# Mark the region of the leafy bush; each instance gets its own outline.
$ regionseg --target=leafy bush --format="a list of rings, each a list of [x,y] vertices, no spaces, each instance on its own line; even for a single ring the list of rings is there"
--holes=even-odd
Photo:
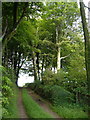
[[[8,118],[19,118],[20,116],[19,117],[19,112],[17,104],[18,96],[18,90],[16,86],[14,84],[13,86],[13,94],[10,99],[8,107],[9,114],[5,117]]]
[[[70,92],[59,86],[55,85],[56,86],[52,86],[51,93],[52,94],[52,98],[51,98],[53,103],[59,105],[60,105],[64,104],[68,102],[68,103],[72,101],[73,100],[73,96]]]
[[[2,96],[3,94],[2,101],[2,110],[3,116],[7,116],[9,113],[8,108],[9,102],[10,98],[9,100],[10,96],[12,96],[12,88],[11,90],[12,86],[12,83],[8,76],[6,68],[2,66],[0,66],[0,73],[1,71],[3,76],[2,79]]]
[[[55,81],[54,80],[54,73],[51,71],[47,69],[43,74],[42,77],[42,83],[46,85],[48,84],[53,85]]]
[[[33,90],[37,89],[41,84],[41,82],[42,81],[38,80],[33,83],[27,83],[26,82],[25,87],[27,87]]]
[[[56,73],[55,73],[52,71],[48,69],[46,69],[42,76],[42,83],[45,85],[60,85],[63,80],[64,80],[65,72],[62,70],[61,70]]]
[[[12,107],[13,109],[16,107],[13,108],[13,104],[14,106],[16,105],[15,102],[16,102],[15,99],[16,98],[15,95],[15,90],[14,92],[15,88],[15,87],[12,81],[13,81],[10,75],[11,75],[9,70],[9,73],[8,71],[5,67],[1,66],[0,67],[0,73],[1,71],[3,76],[2,77],[2,97],[3,95],[2,100],[2,117],[4,118],[8,118],[6,117],[10,118],[12,115],[14,118],[13,114],[17,113],[14,111],[12,113]],[[11,108],[10,110],[10,106],[12,106]]]
[[[23,87],[31,88],[33,90],[35,87],[35,83],[26,83]]]
[[[63,104],[67,102],[71,102],[73,99],[73,95],[69,92],[67,91],[63,88],[57,85],[52,85],[54,86],[49,85],[45,86],[41,85],[43,86],[38,87],[35,91],[43,97],[47,99],[53,103],[54,104]]]
[[[54,73],[54,74],[55,83],[53,84],[57,85],[61,85],[62,82],[65,81],[66,73],[66,71],[65,73],[62,69],[60,70],[56,73]]]

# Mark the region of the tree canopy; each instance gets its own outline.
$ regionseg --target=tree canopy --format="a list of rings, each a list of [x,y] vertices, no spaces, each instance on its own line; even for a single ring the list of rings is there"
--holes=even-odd
[[[80,11],[81,9],[81,14],[83,20],[83,17],[82,3],[80,3],[81,7],[79,10],[78,6],[76,2],[12,2],[6,3],[5,1],[2,5],[2,15],[3,13],[2,22],[2,28],[2,62],[3,70],[5,67],[5,71],[7,71],[7,73],[12,75],[12,78],[11,78],[4,73],[3,72],[4,75],[3,82],[4,80],[6,85],[8,81],[10,81],[9,79],[13,79],[15,80],[10,80],[18,85],[17,84],[20,72],[28,73],[29,75],[34,77],[34,82],[38,83],[38,82],[42,84],[43,85],[53,85],[60,86],[72,93],[76,96],[76,101],[78,100],[79,102],[79,94],[83,94],[87,96],[87,92],[88,84],[86,83],[90,83],[89,77],[87,81],[87,75],[88,77],[90,72],[89,69],[89,51],[90,47],[87,43],[86,36],[84,29],[86,27],[81,25]],[[84,37],[86,41],[84,43]],[[83,23],[83,25],[85,20],[84,18]],[[83,36],[83,31],[84,31],[84,35]],[[89,44],[89,40],[88,38],[88,42]],[[9,83],[10,85],[11,87],[11,83]],[[86,58],[85,56],[86,53]],[[8,88],[10,91],[9,87]]]

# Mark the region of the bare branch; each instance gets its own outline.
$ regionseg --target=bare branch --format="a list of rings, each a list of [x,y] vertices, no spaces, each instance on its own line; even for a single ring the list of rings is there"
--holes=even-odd
[[[59,59],[64,59],[70,56],[72,54],[70,53],[69,55],[62,57]]]

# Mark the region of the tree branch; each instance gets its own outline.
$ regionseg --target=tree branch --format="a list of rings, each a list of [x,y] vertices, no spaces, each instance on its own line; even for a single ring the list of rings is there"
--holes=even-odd
[[[64,59],[70,56],[71,54],[71,53],[69,55],[59,58],[61,59],[59,60]]]
[[[71,42],[68,40],[66,41],[64,41],[60,42],[60,46],[61,45],[64,43]]]
[[[6,26],[4,30],[3,35],[2,34],[1,39],[3,39],[7,31],[8,24],[6,19]]]
[[[17,21],[10,31],[7,31],[3,37],[2,41],[3,45],[3,50],[5,47],[5,46],[10,39],[13,35],[16,30],[22,19],[25,15],[26,9],[28,7],[28,3],[25,3],[25,6],[24,6],[22,14],[18,21]],[[6,41],[6,39],[7,39],[7,40]]]

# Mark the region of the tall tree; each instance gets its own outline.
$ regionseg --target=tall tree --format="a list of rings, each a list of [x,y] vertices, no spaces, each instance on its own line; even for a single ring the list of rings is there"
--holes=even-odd
[[[82,2],[80,2],[80,9],[82,21],[83,30],[84,34],[85,44],[85,54],[86,68],[87,78],[88,92],[90,96],[90,38],[87,26],[86,17],[85,16],[84,3]],[[88,102],[89,108],[90,106],[90,99],[89,97]],[[89,117],[90,115],[90,109],[89,111]]]
[[[48,25],[49,27],[50,25],[49,30],[48,27],[44,29],[48,32],[47,33],[49,32],[51,34],[47,34],[50,36],[45,38],[47,39],[46,40],[50,41],[55,43],[57,47],[56,47],[57,49],[57,53],[56,58],[57,60],[56,62],[57,66],[56,64],[57,71],[60,70],[61,66],[61,60],[69,56],[69,54],[65,56],[62,57],[61,53],[62,51],[62,47],[63,43],[68,42],[70,42],[69,35],[67,34],[69,34],[67,30],[66,32],[66,29],[70,30],[70,29],[73,25],[74,22],[77,21],[78,17],[79,19],[79,14],[77,13],[79,13],[77,4],[75,3],[66,3],[62,2],[58,3],[59,2],[52,2],[54,3],[50,2],[52,3],[45,3],[47,4],[46,8],[46,12],[45,12],[43,17],[42,18],[47,21],[46,23],[47,25],[49,20],[50,24]],[[51,27],[52,27],[53,31],[50,28]],[[70,14],[72,15],[69,15]]]
[[[20,8],[19,3],[14,3],[16,2],[10,4],[9,2],[9,4],[5,3],[4,2],[2,8],[3,6],[2,14],[3,12],[3,29],[4,27],[2,38],[2,47],[3,45],[2,49],[4,50],[6,45],[12,36],[15,32],[22,19],[25,15],[27,7],[28,7],[28,3],[23,3],[23,7],[21,6]],[[19,11],[23,14],[20,15],[20,12],[18,16],[18,13],[19,9],[22,9]],[[11,9],[8,11],[4,10],[6,9],[10,9],[9,8]],[[11,16],[11,18],[9,17],[10,16]],[[12,11],[14,12],[11,12]],[[13,19],[12,17],[13,16]],[[9,16],[8,15],[9,14]]]

